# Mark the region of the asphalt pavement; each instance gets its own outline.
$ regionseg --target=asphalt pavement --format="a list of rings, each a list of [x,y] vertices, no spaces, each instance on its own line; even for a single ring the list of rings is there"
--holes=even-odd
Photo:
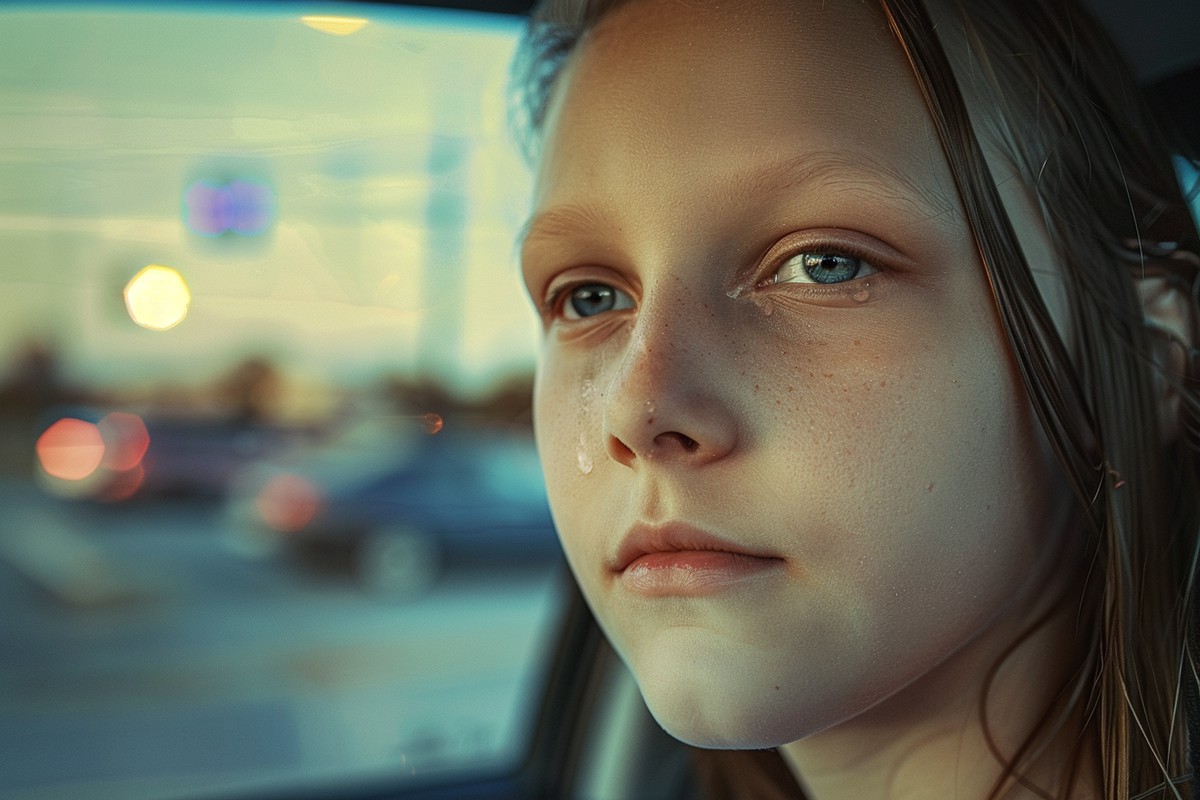
[[[505,762],[520,755],[557,616],[561,575],[555,567],[451,574],[416,598],[380,598],[335,577],[318,578],[275,558],[252,559],[237,551],[218,504],[181,501],[114,507],[62,503],[24,485],[0,484],[0,739],[0,799],[160,800],[229,796],[301,786],[345,787]]]

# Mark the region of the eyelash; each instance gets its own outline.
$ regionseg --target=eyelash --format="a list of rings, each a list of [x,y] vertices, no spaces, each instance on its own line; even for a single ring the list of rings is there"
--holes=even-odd
[[[779,285],[805,286],[807,291],[824,295],[845,293],[846,287],[881,271],[873,262],[874,256],[866,253],[864,249],[840,243],[832,246],[818,244],[807,244],[802,248],[789,248],[785,255],[773,260],[769,276],[753,283],[754,288]],[[859,270],[847,280],[824,283],[817,281],[778,281],[774,279],[791,261],[810,255],[853,259],[860,264]],[[573,281],[556,288],[550,293],[542,307],[542,314],[548,320],[563,320],[569,322],[579,322],[593,317],[581,317],[577,319],[564,318],[564,307],[573,292],[590,286],[603,287],[628,297],[628,293],[600,279]],[[744,292],[744,288],[740,288],[730,295],[735,298]],[[872,270],[865,275],[861,274],[864,267]]]
[[[805,286],[810,291],[817,291],[822,294],[841,291],[841,287],[853,284],[860,279],[873,275],[880,271],[875,263],[876,255],[867,253],[864,249],[842,243],[828,245],[819,242],[805,243],[799,247],[789,247],[782,256],[771,260],[771,267],[768,276],[752,284],[756,288],[783,284]],[[843,281],[823,282],[813,279],[809,274],[810,281],[780,281],[775,279],[789,263],[800,259],[805,256],[831,257],[852,259],[860,264],[854,275]],[[796,271],[804,271],[803,265],[795,267]],[[863,274],[864,268],[869,271]]]
[[[563,310],[565,303],[569,301],[571,294],[577,290],[591,286],[608,288],[619,294],[628,296],[628,292],[623,291],[602,280],[594,279],[572,282],[555,289],[548,297],[542,308],[543,316],[549,320],[563,320],[569,322],[578,322],[591,317],[582,317],[578,319],[565,319]]]

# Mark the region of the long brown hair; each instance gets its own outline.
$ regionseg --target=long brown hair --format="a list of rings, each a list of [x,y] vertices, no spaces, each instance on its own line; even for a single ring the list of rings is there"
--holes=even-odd
[[[991,793],[997,798],[1018,783],[1044,798],[1053,796],[1024,779],[1022,774],[1049,740],[1065,735],[1094,750],[1105,798],[1189,797],[1188,724],[1200,726],[1196,688],[1198,682],[1188,641],[1200,521],[1200,406],[1196,358],[1200,242],[1170,159],[1187,148],[1162,132],[1111,40],[1080,7],[1062,0],[932,0],[929,10],[918,0],[878,0],[912,69],[945,152],[1025,389],[1075,495],[1086,542],[1086,589],[1077,598],[1081,658],[1070,680],[1016,753],[995,753],[1006,771]],[[534,14],[514,68],[520,101],[517,110],[527,152],[534,159],[549,97],[563,64],[584,34],[623,0],[548,0]],[[998,153],[1021,178],[1048,233],[1065,285],[1070,329],[1058,332],[999,195],[985,152]],[[699,753],[696,765],[715,797],[793,796],[799,792],[774,754]],[[1190,301],[1188,327],[1183,336],[1147,325],[1137,283],[1146,278],[1162,280]],[[1161,418],[1161,396],[1176,397],[1179,420]],[[1063,767],[1062,796],[1069,795],[1078,758]]]

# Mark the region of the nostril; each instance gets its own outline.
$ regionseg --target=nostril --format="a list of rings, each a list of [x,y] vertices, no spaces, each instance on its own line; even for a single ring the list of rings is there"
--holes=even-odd
[[[667,440],[673,440],[686,452],[690,453],[696,451],[700,446],[698,442],[687,435],[674,431],[667,431],[655,437],[655,442],[661,446],[667,443]]]
[[[634,451],[617,437],[609,437],[608,444],[609,454],[618,462],[629,466],[636,458]]]

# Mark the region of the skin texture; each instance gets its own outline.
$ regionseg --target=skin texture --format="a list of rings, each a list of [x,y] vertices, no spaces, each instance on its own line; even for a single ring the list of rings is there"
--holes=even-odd
[[[1074,544],[1063,483],[1032,417],[1002,336],[985,276],[960,211],[954,186],[910,72],[877,10],[852,1],[811,3],[764,0],[723,5],[637,0],[604,19],[571,58],[552,100],[523,260],[526,283],[547,327],[535,393],[535,425],[554,515],[569,562],[599,622],[631,668],[655,717],[673,736],[703,747],[779,747],[811,797],[983,797],[1000,771],[978,718],[985,673],[1028,623],[1058,597],[1074,574],[1061,568]],[[701,597],[646,597],[631,591],[611,563],[631,525],[686,523],[780,560],[776,569]],[[1023,739],[1068,664],[1073,621],[1064,613],[1006,660],[989,697],[989,727],[1007,752]],[[843,283],[814,286],[791,258],[803,253],[850,255],[864,262],[857,276]],[[576,320],[574,311],[597,285],[614,291],[612,308]],[[1042,234],[1030,224],[1021,236],[1036,244]]]

